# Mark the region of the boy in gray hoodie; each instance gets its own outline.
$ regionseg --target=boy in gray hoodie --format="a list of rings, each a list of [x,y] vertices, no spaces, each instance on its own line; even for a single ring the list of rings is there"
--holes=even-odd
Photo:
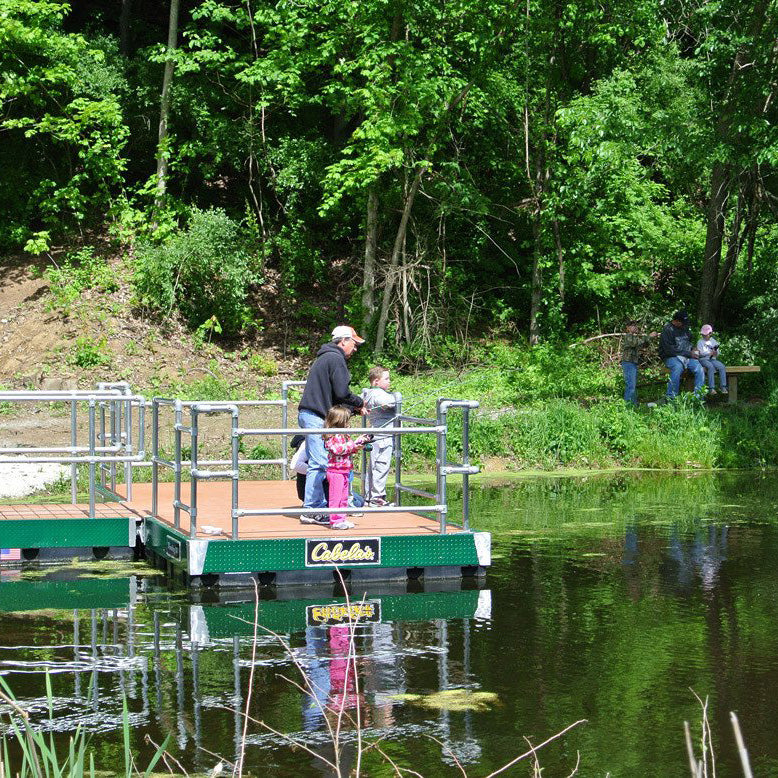
[[[395,414],[396,397],[388,391],[390,387],[390,375],[388,369],[377,365],[369,371],[370,387],[362,390],[362,398],[369,417],[371,427],[382,428],[391,428]],[[391,466],[393,450],[393,438],[391,434],[376,434],[372,446],[367,498],[368,506],[379,507],[389,505],[386,496],[386,483]]]

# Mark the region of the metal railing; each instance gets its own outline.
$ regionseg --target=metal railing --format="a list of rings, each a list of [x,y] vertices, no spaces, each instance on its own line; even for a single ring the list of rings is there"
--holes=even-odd
[[[304,380],[283,382],[280,400],[249,400],[198,402],[156,397],[151,400],[151,457],[147,459],[145,449],[146,399],[134,393],[127,383],[102,383],[94,390],[56,390],[0,391],[0,403],[63,404],[70,409],[70,445],[34,447],[0,447],[0,463],[57,463],[71,466],[71,501],[77,503],[78,465],[89,466],[89,516],[95,517],[96,492],[99,487],[118,499],[132,500],[132,466],[151,466],[151,515],[160,517],[159,467],[173,470],[173,524],[180,530],[182,510],[189,515],[189,536],[196,537],[198,522],[198,483],[205,480],[231,479],[232,485],[230,502],[231,538],[239,538],[240,518],[254,516],[350,513],[388,513],[402,511],[438,515],[441,533],[448,531],[448,475],[463,476],[463,529],[469,530],[469,475],[479,471],[469,462],[469,413],[478,406],[478,402],[438,399],[435,420],[402,414],[402,396],[395,392],[396,414],[386,432],[392,436],[394,446],[395,506],[330,508],[243,507],[239,504],[241,467],[250,466],[279,466],[282,480],[289,476],[289,437],[321,435],[323,430],[289,427],[290,391],[305,386]],[[436,440],[435,493],[402,483],[402,439],[408,435],[434,435]],[[201,459],[201,416],[229,414],[229,458]],[[242,441],[259,436],[280,437],[281,457],[254,458],[242,456]],[[448,413],[455,408],[463,412],[462,463],[452,463],[448,457]],[[280,409],[281,427],[252,427],[240,425],[242,411],[262,406]],[[172,409],[173,453],[162,452],[159,441],[164,409]],[[376,427],[365,426],[326,430],[331,434],[341,433],[355,435],[375,433]],[[85,405],[88,415],[86,442],[79,440],[79,412]],[[182,501],[184,471],[189,470],[189,503]],[[118,495],[118,468],[123,468],[126,496]],[[403,496],[419,498],[403,505]],[[184,457],[186,435],[190,454]],[[368,465],[363,459],[363,479]],[[428,500],[433,504],[422,504],[419,500]]]
[[[186,402],[164,398],[153,398],[152,403],[152,515],[159,517],[159,466],[168,467],[174,471],[173,521],[175,528],[181,528],[181,510],[189,514],[189,535],[195,538],[198,530],[198,483],[204,480],[230,479],[232,483],[230,506],[231,538],[238,539],[241,518],[278,515],[299,516],[305,514],[396,513],[399,506],[406,512],[437,514],[441,533],[446,533],[448,525],[447,480],[449,475],[461,475],[463,480],[463,530],[469,530],[469,476],[480,471],[469,462],[469,413],[478,406],[478,402],[444,399],[438,400],[435,420],[402,415],[402,395],[395,393],[397,413],[387,431],[393,437],[395,470],[395,506],[335,508],[240,507],[240,469],[248,465],[279,466],[284,479],[288,476],[289,466],[288,440],[290,436],[322,435],[322,429],[289,427],[289,389],[306,385],[301,382],[283,382],[282,400],[217,402]],[[407,435],[434,435],[436,440],[435,493],[402,484],[402,438]],[[200,416],[221,413],[230,414],[230,459],[200,460]],[[281,427],[246,427],[240,425],[240,415],[243,408],[263,405],[281,407]],[[281,441],[281,458],[254,459],[241,457],[242,441],[259,436],[279,437]],[[462,463],[453,463],[448,460],[448,414],[451,409],[461,409],[463,414]],[[175,442],[172,461],[161,457],[159,444],[160,410],[167,405],[173,408]],[[375,433],[376,427],[365,426],[326,430],[330,434],[341,433],[355,435]],[[190,492],[188,505],[181,500],[182,479],[185,468],[189,468]],[[412,495],[421,499],[431,500],[433,504],[402,504],[402,495]],[[188,435],[192,443],[188,459],[183,457],[182,435]],[[184,412],[189,412],[189,424],[184,423]]]
[[[197,523],[197,481],[221,478],[234,478],[237,482],[239,467],[244,466],[280,466],[282,478],[286,479],[288,472],[288,436],[282,436],[282,456],[278,458],[240,458],[240,444],[230,435],[231,459],[199,459],[200,428],[199,417],[204,414],[209,415],[228,412],[238,414],[242,408],[277,407],[281,409],[282,424],[287,424],[288,404],[287,382],[285,381],[281,400],[247,400],[196,402],[156,397],[152,399],[152,446],[151,457],[152,479],[152,515],[159,516],[159,467],[164,466],[174,471],[174,493],[173,497],[174,527],[181,528],[180,514],[182,510],[190,515],[190,535],[195,536]],[[160,455],[160,410],[164,407],[172,407],[174,414],[174,445],[173,460],[168,460]],[[181,501],[182,473],[186,467],[190,472],[190,496],[188,504]],[[183,457],[183,435],[190,435],[190,457]],[[203,470],[202,467],[217,467],[230,465],[228,470]],[[188,425],[183,422],[185,413],[189,414]]]
[[[25,403],[62,404],[70,408],[70,445],[0,447],[0,464],[50,463],[70,466],[71,502],[77,504],[78,465],[89,465],[89,517],[96,518],[97,471],[99,467],[101,485],[117,499],[132,499],[132,463],[145,461],[145,412],[146,400],[142,396],[133,394],[127,384],[99,384],[97,390],[38,390],[0,391],[0,403]],[[88,416],[86,443],[79,444],[79,411],[85,404]],[[116,467],[124,465],[126,496],[117,494]],[[134,444],[133,408],[137,409],[137,451]],[[100,427],[98,432],[98,412],[100,416]],[[108,411],[108,425],[104,422]],[[110,487],[107,482],[106,473],[110,479]]]

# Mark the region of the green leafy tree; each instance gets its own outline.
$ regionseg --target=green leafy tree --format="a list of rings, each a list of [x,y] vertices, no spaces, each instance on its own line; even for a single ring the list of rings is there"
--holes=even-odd
[[[116,62],[116,47],[112,40],[101,36],[88,40],[84,35],[65,32],[62,25],[70,6],[66,3],[0,0],[0,102],[2,106],[0,168],[6,172],[0,179],[0,206],[6,216],[0,235],[5,245],[23,244],[36,228],[45,228],[55,235],[85,223],[90,216],[103,215],[114,193],[121,184],[125,162],[121,154],[128,136],[119,98],[126,82]]]

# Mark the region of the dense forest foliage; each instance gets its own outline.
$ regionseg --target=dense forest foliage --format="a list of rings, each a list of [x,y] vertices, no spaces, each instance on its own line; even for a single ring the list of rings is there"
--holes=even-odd
[[[0,0],[0,210],[0,249],[35,253],[109,236],[123,247],[132,264],[138,304],[164,314],[177,308],[194,329],[207,324],[228,336],[256,325],[248,297],[274,272],[291,317],[331,326],[332,310],[299,302],[315,286],[328,304],[338,291],[341,312],[366,329],[377,350],[430,350],[486,332],[553,342],[572,333],[619,329],[626,315],[654,325],[680,306],[740,339],[744,360],[756,359],[778,320],[778,181],[774,172],[778,161],[778,1],[524,0],[279,0],[60,2]]]

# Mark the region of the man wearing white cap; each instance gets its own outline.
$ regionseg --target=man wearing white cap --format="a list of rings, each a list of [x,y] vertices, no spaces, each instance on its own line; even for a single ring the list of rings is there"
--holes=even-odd
[[[327,412],[334,405],[348,405],[358,412],[363,412],[363,401],[361,397],[352,393],[349,387],[351,377],[346,362],[364,341],[352,327],[341,325],[333,329],[330,342],[321,347],[307,377],[306,384],[298,409],[298,423],[301,428],[323,428]],[[304,508],[311,508],[310,512],[301,516],[301,523],[329,526],[329,516],[317,513],[317,509],[327,505],[323,490],[328,458],[321,435],[307,435],[306,439],[308,466],[306,477]]]

